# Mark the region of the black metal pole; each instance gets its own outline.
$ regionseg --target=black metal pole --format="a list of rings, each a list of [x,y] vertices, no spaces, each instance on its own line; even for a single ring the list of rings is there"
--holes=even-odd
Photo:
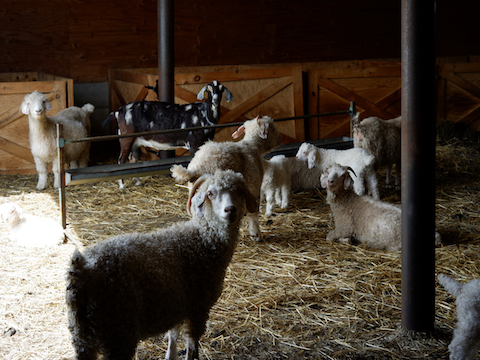
[[[402,0],[402,99],[401,103],[402,121],[402,253],[402,326],[407,329],[424,332],[433,330],[434,321],[435,271],[435,133],[436,126],[435,37],[435,0]]]
[[[157,5],[158,27],[158,97],[159,101],[174,103],[174,0],[158,0]],[[161,158],[175,157],[175,151],[161,151]]]

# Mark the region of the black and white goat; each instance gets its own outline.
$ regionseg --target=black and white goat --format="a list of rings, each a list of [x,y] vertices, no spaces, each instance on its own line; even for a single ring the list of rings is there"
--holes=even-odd
[[[183,129],[193,127],[200,127],[218,124],[220,119],[220,103],[224,92],[227,102],[231,101],[233,97],[229,90],[219,82],[215,80],[202,88],[197,96],[198,100],[204,100],[204,92],[208,93],[205,102],[199,102],[181,105],[154,101],[136,101],[125,105],[110,114],[104,122],[104,126],[116,119],[120,135],[144,132],[174,129]],[[172,150],[178,148],[185,148],[193,155],[204,142],[214,139],[215,129],[205,129],[186,132],[174,132],[165,134],[149,135],[144,135],[140,137],[128,137],[120,139],[120,152],[118,163],[122,164],[126,162],[127,158],[132,155],[131,161],[137,161],[140,157],[140,145],[157,151],[164,150]],[[123,188],[123,182],[119,181],[120,187]]]

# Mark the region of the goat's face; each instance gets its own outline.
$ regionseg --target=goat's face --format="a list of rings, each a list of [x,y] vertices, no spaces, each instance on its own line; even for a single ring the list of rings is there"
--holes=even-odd
[[[302,143],[297,152],[296,157],[297,160],[307,162],[308,164],[308,168],[310,169],[314,167],[316,159],[316,153],[314,145],[307,143]]]
[[[34,91],[33,93],[26,95],[21,105],[21,111],[26,115],[30,114],[37,117],[42,116],[46,113],[45,112],[51,109],[51,105],[49,101],[44,94],[37,92],[39,91]]]
[[[228,103],[233,99],[233,96],[228,89],[219,82],[215,80],[214,81],[203,87],[198,94],[197,97],[198,100],[204,100],[204,93],[207,92],[212,103],[212,108],[217,109],[220,104],[222,99],[222,95],[225,94],[225,98]]]
[[[326,169],[322,175],[320,179],[322,188],[325,188],[331,192],[335,193],[343,187],[344,190],[348,190],[352,188],[353,182],[348,172],[349,168],[338,165],[334,165]]]
[[[23,213],[22,209],[15,204],[13,203],[5,203],[1,205],[0,206],[0,218],[7,224],[13,225],[13,224],[17,222],[23,217]]]
[[[201,218],[205,216],[209,207],[208,216],[217,218],[220,222],[230,224],[238,224],[245,211],[252,212],[258,211],[258,204],[255,198],[246,187],[243,177],[240,173],[235,173],[230,170],[225,171],[218,171],[213,175],[204,175],[196,181],[191,190],[187,207],[187,212],[191,215],[195,214],[196,218]]]

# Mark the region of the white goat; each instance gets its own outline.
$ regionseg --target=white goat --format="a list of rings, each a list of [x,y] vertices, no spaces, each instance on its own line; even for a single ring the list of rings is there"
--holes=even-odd
[[[440,284],[451,294],[456,298],[456,305],[458,322],[453,334],[453,338],[449,346],[450,356],[450,360],[471,360],[475,358],[476,352],[480,345],[480,279],[471,280],[467,284],[463,284],[443,274],[439,274],[437,278]]]
[[[374,157],[365,150],[361,148],[354,148],[345,150],[327,149],[318,148],[312,144],[306,143],[302,143],[297,153],[296,158],[302,161],[308,161],[308,168],[318,167],[322,172],[330,166],[336,164],[351,167],[355,173],[356,177],[353,185],[355,192],[359,195],[365,194],[365,185],[374,199],[379,199],[379,195],[375,170],[373,169]]]
[[[350,242],[352,238],[364,244],[368,247],[393,251],[401,250],[401,206],[376,200],[368,196],[358,196],[352,189],[353,180],[348,172],[351,168],[336,164],[326,169],[321,179],[321,186],[327,189],[327,202],[330,206],[334,217],[335,229],[327,233],[327,240],[338,240],[342,242]],[[437,245],[440,241],[440,236],[437,232],[435,236]]]
[[[242,175],[229,170],[201,176],[195,183],[188,196],[187,211],[194,216],[190,221],[178,223],[159,231],[147,234],[137,233],[117,236],[86,249],[83,254],[75,250],[67,277],[66,299],[69,312],[69,324],[77,359],[95,359],[99,351],[103,352],[104,360],[131,359],[134,355],[138,341],[168,331],[169,343],[166,359],[176,359],[176,340],[179,327],[184,321],[187,327],[185,360],[198,359],[198,341],[203,334],[210,309],[221,294],[225,273],[237,243],[240,222],[246,210],[253,212],[258,206],[256,199],[247,188]]]
[[[210,141],[201,146],[186,169],[180,165],[176,165],[171,168],[172,174],[177,181],[184,182],[190,182],[207,173],[213,173],[218,169],[226,170],[227,169],[242,173],[245,179],[247,186],[260,204],[260,196],[262,180],[264,172],[262,158],[266,154],[281,144],[282,139],[271,118],[267,117],[257,118],[247,121],[235,131],[231,136],[235,139],[239,138],[244,132],[246,134],[242,140],[235,142],[230,141],[226,142],[216,142]],[[255,211],[247,214],[250,235],[253,240],[260,240],[261,236],[258,220],[258,207]]]
[[[266,209],[265,214],[267,217],[272,215],[274,202],[283,209],[287,208],[289,201],[289,197],[291,186],[291,171],[290,167],[291,161],[283,155],[277,155],[268,160],[263,159],[264,170],[264,174],[261,187],[261,198],[266,197]]]
[[[21,111],[28,116],[29,122],[29,138],[31,150],[39,177],[37,185],[38,191],[47,188],[48,164],[52,163],[52,169],[54,173],[54,187],[59,187],[59,166],[57,157],[56,134],[56,124],[59,123],[63,124],[63,131],[65,139],[75,139],[88,137],[90,126],[90,115],[94,110],[94,106],[90,104],[86,104],[81,108],[74,106],[63,110],[59,112],[54,116],[47,116],[45,112],[51,109],[51,104],[45,95],[35,90],[34,92],[25,96],[21,106]],[[90,144],[89,142],[68,143],[65,147],[65,161],[70,164],[70,168],[82,167],[86,167],[88,163]]]
[[[19,245],[29,247],[40,247],[55,246],[64,242],[65,238],[64,230],[59,223],[52,219],[24,213],[21,207],[14,203],[5,203],[0,206],[0,216],[10,229],[10,239]]]
[[[400,182],[401,150],[401,117],[388,120],[383,120],[375,116],[366,118],[359,123],[359,113],[357,113],[352,120],[353,126],[353,135],[354,147],[358,147],[366,150],[375,157],[374,166],[376,170],[381,167],[386,167],[386,186],[390,188],[392,164],[396,164],[396,168],[395,187],[399,188]]]

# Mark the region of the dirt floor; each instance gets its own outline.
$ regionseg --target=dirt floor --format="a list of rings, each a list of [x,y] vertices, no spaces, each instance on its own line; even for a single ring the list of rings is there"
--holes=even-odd
[[[276,209],[276,216],[269,218],[261,217],[261,227],[264,239],[260,244],[249,241],[244,223],[236,253],[228,270],[223,293],[211,312],[207,331],[201,340],[200,358],[208,359],[448,359],[448,347],[456,320],[455,301],[437,284],[435,303],[435,331],[431,334],[410,333],[401,329],[401,254],[370,250],[363,247],[329,242],[324,239],[334,223],[322,189],[294,192],[287,210]],[[66,323],[65,274],[74,245],[68,243],[54,248],[40,249],[20,247],[9,240],[7,227],[0,222],[0,359],[72,359],[73,351]],[[436,249],[436,272],[450,275],[463,283],[478,276],[480,263],[480,222],[478,209],[480,204],[480,144],[477,133],[457,132],[452,138],[452,129],[438,132],[436,194],[437,226],[446,244]],[[67,187],[68,229],[79,236],[85,246],[104,240],[110,236],[131,231],[151,231],[188,218],[185,209],[187,189],[177,185],[169,177],[144,177],[142,186],[136,187],[128,180],[126,190],[120,191],[115,181]],[[58,192],[51,187],[44,191],[35,190],[37,176],[6,176],[0,176],[0,203],[15,202],[28,213],[59,219]],[[165,357],[166,343],[161,336],[140,342],[135,359],[155,359]],[[384,188],[384,172],[379,173],[382,200],[400,203],[400,191]]]

